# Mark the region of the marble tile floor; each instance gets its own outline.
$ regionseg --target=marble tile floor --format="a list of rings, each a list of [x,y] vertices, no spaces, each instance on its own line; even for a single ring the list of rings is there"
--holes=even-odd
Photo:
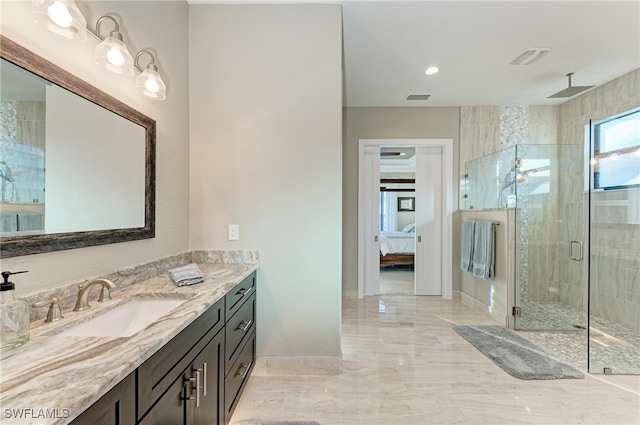
[[[342,334],[343,374],[330,376],[268,376],[259,369],[255,369],[230,423],[247,419],[278,420],[316,420],[323,425],[422,424],[476,424],[480,425],[521,424],[612,424],[640,425],[640,376],[587,376],[583,379],[525,381],[510,376],[453,331],[454,324],[495,324],[491,318],[464,305],[458,300],[449,301],[436,297],[418,297],[410,295],[381,295],[343,301]]]
[[[380,269],[380,294],[385,295],[414,295],[414,271],[406,267],[386,267]]]

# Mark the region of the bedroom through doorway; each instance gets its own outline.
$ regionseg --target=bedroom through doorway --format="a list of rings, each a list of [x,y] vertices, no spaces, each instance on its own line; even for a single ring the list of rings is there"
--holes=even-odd
[[[383,293],[410,293],[416,295],[434,295],[449,299],[452,295],[451,266],[452,262],[451,247],[453,200],[453,156],[451,139],[359,139],[358,228],[358,297]],[[415,171],[402,167],[402,161],[409,163],[414,162]]]
[[[380,187],[379,191],[380,257],[379,279],[380,283],[379,293],[387,295],[414,295],[415,230],[416,226],[415,211],[415,189],[416,153],[415,147],[381,146],[380,151]]]

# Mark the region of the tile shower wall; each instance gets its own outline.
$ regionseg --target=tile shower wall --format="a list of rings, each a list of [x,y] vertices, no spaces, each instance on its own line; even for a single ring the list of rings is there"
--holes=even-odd
[[[558,122],[558,108],[545,106],[506,106],[483,106],[461,107],[461,170],[468,164],[469,179],[461,179],[461,196],[460,205],[477,208],[505,207],[507,194],[513,193],[513,187],[500,191],[506,181],[515,177],[509,174],[514,158],[528,155],[527,145],[556,145]],[[557,270],[556,257],[549,254],[556,249],[557,229],[553,227],[557,220],[548,220],[554,209],[547,203],[549,196],[537,195],[531,200],[525,183],[518,185],[519,228],[516,233],[518,250],[516,275],[521,293],[522,301],[549,299],[549,293],[557,295]],[[495,168],[495,175],[487,175],[487,171]],[[528,218],[532,208],[533,222]],[[531,269],[528,264],[537,264]],[[529,288],[530,281],[536,284]],[[553,183],[554,188],[558,185],[557,181]],[[483,170],[475,170],[476,165]],[[553,189],[554,198],[558,196]],[[476,173],[480,178],[473,178]]]
[[[636,332],[640,332],[640,258],[640,191],[636,189],[594,192],[591,201],[591,239],[590,243],[591,279],[591,312],[596,316],[622,324]],[[591,119],[602,119],[640,107],[640,69],[639,69],[585,93],[581,96],[560,105],[559,143],[580,143],[584,140],[585,128]],[[577,291],[576,282],[567,282],[566,291]],[[561,299],[568,296],[561,291]],[[571,211],[568,204],[567,215]]]
[[[2,179],[1,195],[1,201],[39,203],[44,202],[44,163],[45,141],[45,120],[44,101],[0,101],[0,150],[1,170],[6,179]]]

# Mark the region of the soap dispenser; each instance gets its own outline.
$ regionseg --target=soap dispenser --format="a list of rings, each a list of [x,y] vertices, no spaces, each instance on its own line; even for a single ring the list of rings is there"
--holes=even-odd
[[[5,271],[1,273],[4,280],[0,285],[0,351],[5,351],[25,344],[29,339],[30,311],[30,305],[26,300],[19,298],[15,298],[14,293],[15,285],[7,279],[13,274],[25,273],[28,271],[13,272]]]

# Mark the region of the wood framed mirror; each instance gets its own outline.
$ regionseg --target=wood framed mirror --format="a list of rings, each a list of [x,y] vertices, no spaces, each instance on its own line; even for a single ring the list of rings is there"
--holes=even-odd
[[[151,238],[155,237],[155,164],[156,124],[154,120],[5,37],[0,34],[0,56],[4,68],[12,72],[1,72],[0,99],[2,110],[2,150],[0,159],[2,232],[0,236],[0,257],[5,258]],[[42,165],[35,166],[43,177],[35,177],[26,170],[22,171],[18,152],[39,152],[38,148],[20,139],[22,122],[14,117],[23,103],[12,100],[20,90],[21,78],[41,81],[44,101],[33,109],[43,110],[44,122],[21,133],[40,134]],[[18,80],[6,81],[14,70],[18,71]],[[33,183],[40,178],[43,183]]]

